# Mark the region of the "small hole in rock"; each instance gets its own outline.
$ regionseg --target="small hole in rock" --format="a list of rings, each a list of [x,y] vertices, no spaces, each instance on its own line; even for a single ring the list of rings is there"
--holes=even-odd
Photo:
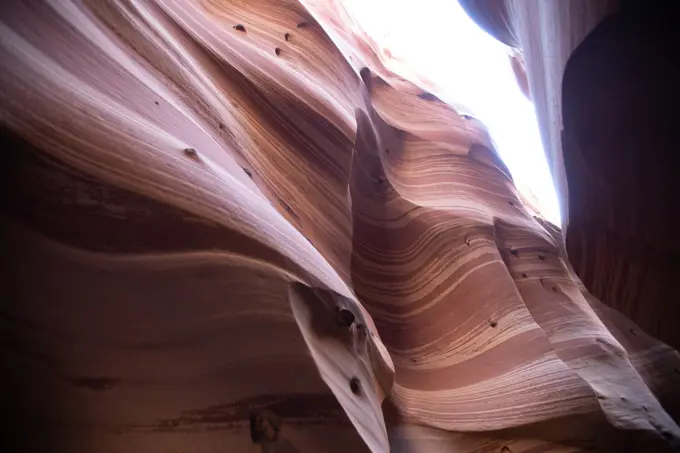
[[[461,115],[461,117],[467,120],[471,119],[471,116],[466,114],[462,114],[464,115]]]
[[[155,105],[159,105],[159,102],[157,101],[155,101]]]
[[[648,411],[648,410],[647,406],[643,405],[642,404],[642,408],[644,411]]]
[[[387,155],[389,155],[391,152],[392,151],[388,148],[386,148],[386,150],[385,150]]]
[[[505,446],[503,446],[501,450],[501,453],[512,453],[511,449],[509,447]]]
[[[541,254],[539,254],[538,257],[539,260],[544,261],[545,261],[545,255]]]
[[[244,167],[243,166],[243,170],[252,180],[252,172],[248,169]]]
[[[366,67],[362,67],[360,70],[360,74],[359,74],[362,81],[366,87],[369,92],[371,91],[372,83],[372,79],[370,70]]]
[[[250,428],[251,440],[256,444],[263,444],[274,441],[277,439],[280,426],[280,422],[274,414],[267,411],[264,411],[259,413],[251,413],[250,418]]]
[[[512,201],[508,201],[508,203],[510,206],[514,206],[514,202]]]
[[[349,327],[353,324],[355,320],[355,316],[350,310],[344,309],[338,309],[336,318],[339,326],[344,327]]]
[[[220,130],[224,130],[225,129],[225,125],[223,123],[219,123],[218,127],[219,127]]]
[[[497,322],[495,321],[490,321],[489,324],[492,328],[495,328],[497,326]]]
[[[198,155],[195,149],[191,148],[185,148],[184,150],[184,154],[188,157],[194,159],[195,159],[199,156]]]
[[[636,331],[632,328],[629,329],[629,330],[632,335],[636,336]]]
[[[467,237],[465,237],[464,242],[469,248],[471,245],[471,240]]]
[[[597,399],[603,400],[607,398],[603,395],[599,394],[597,395]]]
[[[557,293],[558,291],[557,287],[553,286],[552,289],[553,292]]]
[[[290,35],[290,33],[285,33],[284,36],[285,41],[289,41]]]
[[[297,24],[297,28],[304,28],[308,26],[310,24],[307,22],[303,22],[305,21],[301,22]]]
[[[525,273],[522,273],[521,276],[522,278],[526,278],[529,276]]]
[[[361,385],[359,380],[357,377],[353,377],[350,381],[350,389],[352,393],[356,395],[360,395],[361,391]]]
[[[518,255],[518,251],[515,249],[510,248],[510,252],[513,256],[517,257]]]
[[[427,92],[425,92],[418,94],[418,96],[421,99],[428,101],[437,101],[439,100],[436,96],[431,93]]]
[[[238,25],[234,25],[233,28],[234,29],[241,32],[246,32],[246,30],[244,26],[240,24],[236,24]]]
[[[275,52],[276,56],[279,56],[281,53],[281,49],[279,48],[275,48]]]

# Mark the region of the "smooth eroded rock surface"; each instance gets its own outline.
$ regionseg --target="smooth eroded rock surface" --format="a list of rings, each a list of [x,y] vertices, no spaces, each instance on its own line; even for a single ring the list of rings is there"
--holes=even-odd
[[[8,264],[0,323],[6,367],[3,402],[12,434],[3,438],[10,451],[99,452],[450,452],[520,452],[646,449],[663,452],[679,442],[680,430],[669,414],[680,378],[680,356],[588,293],[567,262],[560,230],[536,218],[524,205],[483,126],[383,68],[371,40],[355,27],[340,2],[312,1],[11,1],[0,5],[0,108],[3,148],[3,248]]]

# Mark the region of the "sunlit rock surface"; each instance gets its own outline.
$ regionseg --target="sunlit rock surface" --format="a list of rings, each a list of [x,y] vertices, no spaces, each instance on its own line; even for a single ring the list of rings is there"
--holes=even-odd
[[[589,294],[568,264],[560,231],[525,207],[483,126],[383,68],[371,40],[355,27],[340,3],[321,1],[9,1],[0,5],[0,106],[4,152],[3,249],[8,259],[1,323],[6,373],[2,404],[9,416],[5,451],[96,452],[427,452],[656,451],[670,450],[680,439],[680,430],[669,414],[676,403],[680,355]]]

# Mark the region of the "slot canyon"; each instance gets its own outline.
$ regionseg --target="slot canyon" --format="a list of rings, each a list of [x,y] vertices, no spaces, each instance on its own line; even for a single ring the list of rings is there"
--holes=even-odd
[[[0,124],[3,158],[2,236],[5,265],[0,327],[3,362],[4,452],[113,453],[309,453],[384,452],[403,453],[680,452],[680,242],[674,218],[679,192],[674,173],[680,85],[679,7],[671,1],[555,0],[459,0],[472,20],[519,56],[510,60],[521,87],[534,104],[545,151],[560,202],[562,225],[553,225],[518,191],[483,122],[438,99],[424,80],[409,80],[387,69],[379,44],[358,26],[340,0],[4,0],[0,6]]]

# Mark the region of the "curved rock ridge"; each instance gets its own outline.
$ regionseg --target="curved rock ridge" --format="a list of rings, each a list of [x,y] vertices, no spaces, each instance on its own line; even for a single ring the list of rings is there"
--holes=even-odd
[[[0,100],[7,200],[3,202],[4,249],[10,262],[1,318],[10,392],[3,396],[14,435],[2,439],[13,451],[104,452],[230,451],[297,452],[500,452],[672,450],[680,441],[677,419],[680,355],[589,294],[571,269],[559,230],[527,210],[482,123],[458,113],[413,83],[387,71],[372,40],[358,29],[340,2],[276,0],[81,0],[30,2],[11,0],[0,5]]]

